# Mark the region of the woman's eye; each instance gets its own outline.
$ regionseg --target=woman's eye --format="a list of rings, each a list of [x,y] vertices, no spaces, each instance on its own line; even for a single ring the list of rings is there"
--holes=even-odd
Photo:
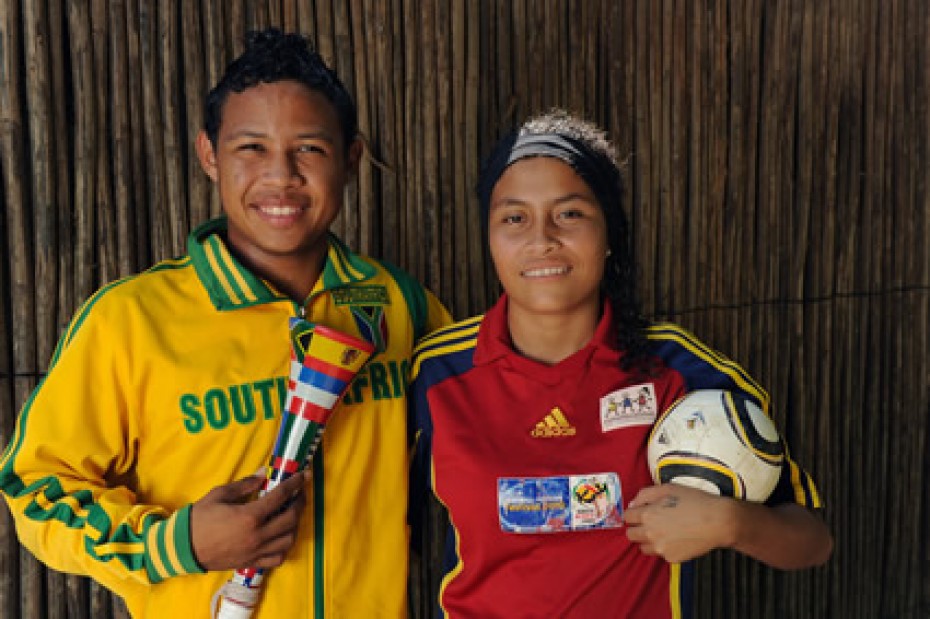
[[[522,215],[518,214],[510,214],[503,216],[502,221],[507,224],[512,224],[521,223],[524,219]]]
[[[579,209],[567,209],[559,213],[559,217],[565,219],[569,219],[584,218],[584,212]]]

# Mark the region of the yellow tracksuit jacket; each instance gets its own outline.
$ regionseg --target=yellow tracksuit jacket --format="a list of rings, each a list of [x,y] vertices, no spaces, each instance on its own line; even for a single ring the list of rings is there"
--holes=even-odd
[[[408,449],[405,398],[408,360],[417,337],[450,321],[438,300],[407,275],[378,261],[352,253],[332,235],[325,268],[303,309],[240,265],[223,244],[224,218],[205,223],[190,235],[188,255],[103,287],[81,307],[59,342],[47,376],[26,403],[0,465],[0,488],[12,511],[22,544],[55,570],[89,575],[124,598],[134,618],[208,617],[211,597],[229,577],[229,572],[203,573],[191,551],[189,506],[214,487],[255,473],[266,465],[278,430],[289,364],[288,318],[305,311],[306,319],[375,342],[378,351],[356,378],[326,426],[297,540],[284,564],[268,573],[255,619],[366,617],[405,617],[407,543],[406,510]]]

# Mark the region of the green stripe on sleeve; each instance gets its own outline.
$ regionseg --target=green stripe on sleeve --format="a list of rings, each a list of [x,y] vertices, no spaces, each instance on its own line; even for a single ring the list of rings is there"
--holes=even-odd
[[[175,514],[176,523],[174,535],[174,544],[177,556],[184,571],[189,574],[203,573],[205,571],[199,564],[196,559],[192,546],[192,541],[190,524],[190,520],[192,505],[187,505]]]

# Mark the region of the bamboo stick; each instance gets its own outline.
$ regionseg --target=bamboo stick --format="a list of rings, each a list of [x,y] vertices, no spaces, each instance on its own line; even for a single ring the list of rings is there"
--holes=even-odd
[[[133,146],[135,134],[132,127],[131,110],[130,75],[134,72],[131,68],[126,5],[125,0],[117,0],[108,3],[110,43],[109,48],[111,104],[109,108],[111,129],[113,137],[110,153],[113,176],[113,198],[116,217],[108,226],[114,226],[116,232],[119,269],[119,274],[127,274],[138,268],[140,248],[137,242],[137,210],[146,211],[145,206],[134,189],[135,179],[142,179],[134,175],[139,168],[134,162],[138,155]],[[148,261],[148,253],[142,249],[143,260]],[[100,67],[100,71],[106,71],[106,67]]]
[[[59,333],[74,309],[73,280],[69,275],[73,270],[73,251],[70,231],[72,211],[71,188],[71,170],[69,158],[71,141],[67,127],[67,96],[65,84],[66,57],[64,32],[66,16],[60,1],[48,0],[48,15],[49,57],[51,74],[50,93],[54,126],[53,133],[58,144],[67,144],[70,148],[54,148],[50,154],[56,174],[55,187],[55,200],[58,206],[57,218],[59,226],[56,232],[58,272],[64,276],[58,278],[57,301],[55,331],[49,334],[53,347]]]
[[[466,12],[466,0],[456,0],[451,3],[450,19],[451,71],[451,99],[450,122],[448,129],[451,142],[450,199],[443,203],[449,215],[452,251],[452,261],[449,273],[456,285],[454,308],[463,315],[471,314],[470,304],[470,269],[468,236],[469,224],[469,213],[467,207],[469,201],[466,168],[467,164],[465,150],[466,143],[465,127],[467,92],[467,72],[468,58]]]
[[[511,29],[509,34],[512,38],[513,44],[512,48],[514,73],[514,82],[515,104],[512,124],[515,128],[524,120],[532,106],[532,102],[528,98],[531,91],[530,82],[530,76],[534,73],[534,69],[529,66],[529,56],[527,50],[527,22],[528,18],[526,0],[513,0],[512,5],[513,9]]]
[[[53,352],[57,331],[55,314],[58,272],[54,249],[57,245],[58,209],[56,205],[57,188],[51,146],[57,138],[53,133],[55,125],[51,100],[51,70],[47,44],[49,31],[47,7],[41,3],[25,3],[23,12],[26,73],[25,82],[27,100],[30,106],[29,135],[31,170],[31,204],[34,240],[32,247],[35,254],[33,289],[35,294],[36,352],[40,367],[44,367]]]
[[[317,37],[317,33],[315,25],[315,13],[318,3],[307,3],[300,0],[295,0],[296,7],[298,12],[297,23],[295,30],[304,36],[309,37],[311,41],[316,41]],[[345,3],[339,3],[338,6],[345,10],[346,7]],[[342,76],[341,70],[339,75]]]
[[[281,14],[278,22],[275,22],[286,32],[301,32],[299,17],[299,2],[296,0],[284,0],[281,10]]]
[[[480,155],[479,146],[479,121],[477,113],[481,80],[479,38],[476,31],[480,23],[479,6],[473,2],[467,2],[465,15],[466,27],[466,52],[464,109],[465,114],[464,129],[464,165],[465,181],[463,202],[456,207],[467,211],[466,226],[468,247],[466,251],[466,259],[471,266],[469,281],[468,301],[465,305],[465,312],[470,315],[484,311],[490,304],[486,292],[485,282],[489,279],[487,273],[492,270],[485,260],[485,243],[483,238],[480,211],[474,188],[478,184]]]
[[[32,258],[27,252],[28,219],[30,215],[25,202],[26,190],[24,182],[27,177],[24,156],[25,133],[22,116],[22,92],[21,71],[22,61],[20,7],[17,1],[0,2],[0,41],[5,52],[0,58],[0,77],[6,86],[0,89],[0,170],[3,174],[3,204],[5,215],[6,246],[10,255],[19,258],[10,261],[10,329],[4,351],[12,352],[12,365],[5,379],[9,389],[4,392],[6,397],[12,396],[12,401],[5,407],[3,424],[6,438],[12,433],[13,414],[23,403],[31,386],[29,377],[36,371],[35,340],[31,333],[34,298],[30,289],[32,273]],[[21,615],[26,611],[21,605],[23,597],[34,593],[31,587],[35,579],[28,578],[35,563],[21,563],[21,555],[18,546],[4,544],[0,558],[3,567],[9,569],[1,573],[0,600],[5,608]],[[13,526],[5,512],[0,527],[12,534]]]
[[[400,107],[401,111],[398,115],[400,145],[398,153],[403,155],[400,188],[403,234],[400,242],[399,253],[401,265],[417,278],[423,280],[423,261],[420,255],[419,177],[417,175],[417,163],[420,143],[417,96],[420,87],[419,76],[419,53],[414,35],[400,38],[402,42],[403,88],[400,98]],[[403,2],[400,14],[404,25],[415,24],[419,16],[419,8],[417,2]],[[416,611],[422,615],[424,609]]]
[[[75,301],[80,302],[91,293],[94,285],[91,265],[93,264],[91,239],[95,225],[95,204],[96,118],[94,100],[94,64],[90,24],[90,8],[87,2],[73,2],[68,4],[68,22],[74,107],[73,143],[74,147],[72,157],[74,185],[73,195],[74,207],[73,219],[74,253],[73,268],[71,272]]]
[[[328,66],[333,67],[336,72],[341,76],[341,66],[335,52],[335,38],[333,34],[336,30],[334,10],[333,5],[326,1],[316,3],[316,16],[317,32],[315,40],[317,49]],[[344,13],[341,17],[343,28],[346,25]]]
[[[394,51],[391,34],[393,30],[392,18],[386,2],[367,2],[367,17],[374,34],[374,56],[372,65],[373,99],[374,114],[372,120],[377,129],[372,136],[373,155],[384,166],[378,166],[375,181],[380,190],[380,214],[373,208],[375,204],[365,204],[365,211],[376,224],[373,231],[380,240],[370,251],[397,265],[401,238],[397,179],[399,170],[397,164],[397,140],[395,134],[395,100],[393,94],[396,87],[394,61]]]
[[[356,89],[355,57],[352,42],[353,27],[346,2],[339,2],[333,7],[332,28],[334,43],[334,68],[358,107],[360,103]],[[345,197],[345,203],[334,230],[353,247],[358,247],[360,208],[360,184],[355,181],[349,183]],[[360,167],[369,167],[364,157]],[[324,35],[320,34],[317,39]]]
[[[244,50],[244,35],[247,31],[258,29],[256,24],[250,22],[249,15],[250,9],[253,4],[244,0],[229,0],[220,4],[222,8],[224,21],[220,23],[225,25],[224,33],[225,41],[225,52],[223,63],[223,67],[234,58],[239,56]],[[250,6],[243,6],[245,2]]]
[[[452,298],[447,286],[442,286],[443,279],[440,267],[442,257],[440,253],[440,232],[439,211],[441,204],[438,186],[439,180],[439,145],[437,100],[439,96],[437,68],[437,57],[440,53],[435,35],[436,13],[436,4],[425,0],[421,4],[420,38],[422,47],[422,85],[420,108],[422,112],[420,125],[422,129],[422,189],[420,209],[423,216],[422,235],[427,248],[426,283],[444,302],[449,303]]]
[[[442,282],[440,289],[443,298],[450,299],[454,311],[458,316],[462,311],[459,307],[461,301],[453,284],[455,259],[453,233],[453,215],[451,207],[454,199],[453,191],[454,155],[451,134],[453,130],[452,102],[453,90],[453,47],[450,24],[451,16],[450,6],[440,3],[436,6],[435,21],[437,106],[438,167],[437,178],[438,202],[436,212],[438,226],[436,242],[440,244],[438,269],[441,274]]]
[[[270,27],[275,27],[281,29],[283,19],[282,8],[279,0],[273,0],[264,4],[265,10],[264,14],[265,20],[262,26],[263,28]]]
[[[183,158],[186,162],[187,214],[191,226],[195,226],[209,219],[210,203],[210,181],[200,166],[193,142],[204,127],[204,101],[209,90],[206,80],[204,33],[200,21],[200,17],[194,4],[187,2],[181,2],[181,41],[184,75],[184,81],[182,94],[185,105],[186,132],[184,135],[186,144],[182,147],[186,153]]]
[[[75,308],[74,280],[71,274],[74,269],[73,237],[70,233],[73,209],[71,194],[71,170],[69,159],[70,148],[53,148],[54,167],[57,172],[56,193],[58,227],[55,250],[58,256],[58,273],[57,306],[55,312],[55,330],[48,335],[52,347]],[[65,40],[66,16],[60,2],[50,1],[48,6],[51,82],[50,97],[53,104],[54,132],[58,144],[71,144],[67,127],[67,95],[65,85]],[[49,616],[69,616],[78,619],[86,618],[86,582],[80,577],[59,575],[54,585],[47,588],[50,605],[54,604],[55,613],[50,612]],[[59,602],[51,602],[57,592],[61,596]]]
[[[140,1],[138,14],[142,88],[144,153],[146,164],[146,177],[150,207],[148,219],[151,243],[150,261],[154,261],[156,256],[165,256],[171,246],[170,218],[168,207],[169,194],[167,186],[168,174],[165,164],[165,140],[162,128],[163,121],[161,91],[166,87],[159,83],[158,53],[161,46],[158,39],[158,16],[155,12],[156,7]]]
[[[155,261],[184,254],[186,247],[186,238],[191,225],[187,208],[186,188],[183,183],[184,175],[182,169],[183,155],[188,149],[182,142],[184,135],[182,131],[182,72],[177,65],[180,56],[178,26],[180,19],[178,0],[162,0],[159,5],[156,33],[160,42],[160,106],[164,139],[163,150],[165,177],[165,204],[160,208],[168,214],[166,246],[155,257]]]
[[[35,257],[31,277],[35,298],[32,335],[35,339],[37,370],[44,367],[50,357],[53,346],[49,343],[56,332],[54,309],[57,286],[57,262],[51,249],[56,245],[57,211],[55,204],[55,179],[49,145],[54,141],[51,103],[50,70],[47,46],[49,31],[47,9],[45,3],[27,3],[23,6],[25,78],[24,84],[30,111],[28,126],[28,143],[30,147],[30,190],[33,240],[30,245]],[[27,618],[49,616],[59,617],[63,610],[58,601],[64,598],[64,582],[61,575],[47,571],[30,556],[21,562],[22,576],[22,617]],[[41,596],[44,579],[46,588],[57,599],[51,603]]]
[[[364,25],[363,0],[352,0],[349,11],[351,21],[355,80],[359,122],[359,131],[366,139],[370,139],[372,134],[372,124],[370,108],[370,81],[367,48],[369,42]],[[354,247],[365,253],[369,253],[374,241],[370,218],[366,216],[368,209],[374,208],[373,174],[369,160],[364,160],[360,166],[357,186],[358,194],[356,211]],[[352,236],[347,226],[347,235]]]

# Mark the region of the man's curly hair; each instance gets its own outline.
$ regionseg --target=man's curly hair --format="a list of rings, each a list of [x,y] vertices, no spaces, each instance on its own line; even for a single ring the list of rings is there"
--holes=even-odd
[[[358,130],[356,105],[343,84],[312,47],[308,39],[298,34],[286,33],[274,28],[250,32],[246,35],[244,52],[228,65],[224,74],[218,83],[207,95],[204,114],[204,130],[215,148],[222,119],[222,109],[230,93],[240,93],[261,83],[271,83],[281,81],[295,81],[323,95],[333,106],[339,118],[346,148],[356,138]]]

